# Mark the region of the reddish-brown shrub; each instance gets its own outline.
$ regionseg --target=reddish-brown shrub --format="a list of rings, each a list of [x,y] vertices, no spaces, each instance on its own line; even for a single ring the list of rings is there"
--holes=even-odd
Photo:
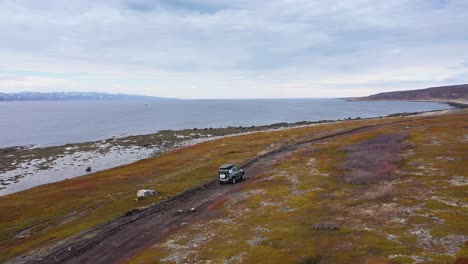
[[[400,152],[412,146],[403,142],[409,135],[400,133],[401,134],[389,134],[378,136],[360,143],[345,147],[340,150],[346,152],[346,161],[336,167],[346,173],[341,177],[346,183],[357,184],[370,184],[385,180],[394,179],[397,175],[396,170],[397,164],[401,161]]]

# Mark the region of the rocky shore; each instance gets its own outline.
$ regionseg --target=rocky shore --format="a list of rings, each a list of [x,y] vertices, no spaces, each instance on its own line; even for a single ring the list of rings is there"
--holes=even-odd
[[[340,120],[322,120],[318,121],[304,121],[293,123],[279,123],[261,126],[214,128],[196,128],[180,130],[163,130],[152,134],[110,138],[104,140],[40,148],[29,146],[19,146],[0,149],[0,196],[6,195],[42,185],[85,175],[93,172],[105,170],[134,162],[143,159],[154,157],[179,148],[194,145],[199,143],[224,137],[258,132],[312,125],[316,124],[342,121]],[[428,114],[439,111],[432,111],[408,113],[396,113],[387,117],[397,117],[422,114]],[[463,105],[450,105],[456,108],[464,108]],[[439,110],[443,112],[448,110]]]
[[[315,122],[280,123],[264,126],[213,128],[198,128],[179,130],[165,130],[153,134],[123,137],[115,137],[104,140],[41,148],[36,148],[32,146],[19,146],[0,149],[0,196],[28,189],[40,185],[68,179],[111,168],[131,163],[142,159],[154,157],[178,148],[194,145],[205,141],[217,139],[223,137],[256,132],[288,128],[327,122],[331,122],[329,119]]]

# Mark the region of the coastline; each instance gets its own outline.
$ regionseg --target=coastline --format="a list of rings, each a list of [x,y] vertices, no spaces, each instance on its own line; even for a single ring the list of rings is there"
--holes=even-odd
[[[121,137],[114,137],[103,140],[39,148],[31,146],[19,146],[4,148],[0,148],[0,196],[6,195],[42,185],[85,175],[91,173],[113,168],[132,163],[141,160],[158,156],[180,148],[194,145],[204,142],[232,136],[243,135],[251,133],[261,132],[332,122],[337,122],[330,120],[321,120],[312,122],[306,121],[291,123],[279,123],[261,126],[193,129],[173,130],[165,130],[150,134]],[[89,166],[92,171],[85,171]]]
[[[441,103],[446,104],[455,108],[463,109],[464,108],[468,108],[468,101],[464,100],[442,100],[438,99],[430,100],[423,100],[425,99],[418,100],[412,99],[414,100],[408,99],[409,100],[389,99],[378,99],[363,97],[350,97],[346,98],[339,98],[348,101],[352,101],[356,102],[363,101],[387,101],[392,102],[396,101],[407,102],[428,102]]]
[[[118,167],[144,159],[155,157],[183,147],[191,146],[204,142],[237,135],[286,129],[328,123],[360,119],[362,118],[352,118],[341,120],[304,121],[293,123],[279,123],[261,126],[193,129],[173,130],[165,130],[150,134],[122,137],[114,137],[103,140],[39,148],[34,148],[30,146],[19,146],[0,149],[0,196],[2,196],[21,191],[41,185],[86,175],[90,173]],[[468,106],[450,105],[457,108],[445,110],[437,110],[407,113],[396,113],[386,116],[367,118],[361,119],[377,119],[385,117],[398,117],[412,115],[423,115],[441,113],[467,107]],[[90,166],[91,171],[85,171]]]

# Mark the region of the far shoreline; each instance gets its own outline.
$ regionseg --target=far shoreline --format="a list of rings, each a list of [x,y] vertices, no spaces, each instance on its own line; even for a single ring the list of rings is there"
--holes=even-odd
[[[0,151],[10,148],[28,148],[32,149],[91,143],[114,138],[120,138],[144,136],[155,134],[164,131],[181,131],[195,127],[201,129],[211,126],[215,128],[230,129],[237,126],[251,127],[249,126],[266,127],[282,124],[306,122],[333,121],[359,117],[366,118],[382,117],[392,114],[403,112],[442,110],[447,109],[447,105],[451,107],[455,107],[444,101],[420,101],[400,100],[404,104],[400,105],[396,100],[381,100],[389,103],[389,108],[375,104],[363,105],[364,111],[355,111],[355,106],[342,103],[344,109],[335,110],[326,106],[330,105],[327,100],[346,102],[355,101],[350,98],[296,98],[292,99],[284,98],[283,101],[294,100],[316,100],[320,102],[325,100],[325,105],[319,103],[315,110],[309,111],[305,107],[298,109],[306,114],[300,114],[296,117],[288,115],[283,116],[282,112],[275,111],[271,114],[257,118],[250,122],[244,120],[249,120],[251,115],[244,112],[237,116],[234,122],[226,122],[216,119],[211,123],[207,117],[197,118],[195,122],[188,122],[183,118],[177,117],[176,121],[164,126],[167,120],[150,120],[147,116],[142,119],[148,122],[130,122],[126,123],[121,120],[117,123],[126,125],[115,125],[97,125],[97,130],[85,123],[81,117],[77,117],[79,125],[71,125],[66,127],[52,120],[51,125],[48,124],[48,120],[43,120],[42,115],[32,120],[41,120],[39,125],[46,133],[31,133],[35,126],[25,125],[29,123],[30,117],[25,119],[24,115],[16,121],[21,129],[7,129],[4,140],[0,146]],[[419,103],[422,107],[407,107],[405,103]],[[145,107],[138,111],[148,112],[145,101],[141,101]],[[133,116],[134,120],[138,120],[138,116]],[[50,128],[57,128],[57,133]],[[88,102],[83,100],[74,102]],[[85,133],[75,132],[81,130]],[[93,117],[88,120],[93,122]],[[358,100],[363,102],[370,100]],[[420,103],[428,103],[427,106]],[[143,106],[141,104],[131,106]],[[159,109],[153,107],[153,111]],[[234,108],[229,111],[236,111]],[[104,117],[98,115],[100,119]],[[152,123],[154,125],[145,125]],[[234,101],[229,99],[226,101]]]
[[[269,129],[273,129],[285,126],[290,128],[307,124],[316,124],[334,122],[358,119],[375,119],[388,117],[392,117],[398,115],[414,115],[431,112],[445,111],[447,110],[468,108],[468,102],[441,101],[423,100],[373,100],[359,99],[355,97],[349,97],[347,98],[333,98],[348,101],[355,101],[353,102],[366,101],[411,102],[425,102],[445,104],[453,108],[423,111],[407,112],[399,112],[383,116],[379,116],[364,118],[359,117],[355,118],[350,117],[342,119],[336,119],[312,121],[285,122],[275,123],[264,125],[242,126],[214,127],[216,128],[210,127],[209,130],[228,130],[245,129],[250,130],[252,127],[254,131],[259,132]],[[42,149],[60,147],[71,147],[83,144],[89,144],[112,140],[125,140],[130,138],[147,137],[162,133],[169,132],[204,131],[209,128],[195,128],[194,129],[186,128],[184,129],[172,129],[160,130],[153,133],[141,134],[122,136],[114,136],[102,139],[79,142],[74,142],[58,145],[42,146],[38,144],[29,144],[12,146],[0,147],[0,154],[4,151],[8,151],[11,149],[21,150],[19,149]]]
[[[438,112],[451,111],[468,107],[467,105],[450,102],[443,102],[452,107],[448,109],[398,113],[383,116],[364,118],[359,117],[333,120],[303,121],[291,123],[284,122],[267,125],[244,127],[209,128],[173,130],[163,130],[155,133],[122,137],[114,137],[102,140],[67,144],[58,146],[42,147],[20,146],[0,148],[0,196],[6,195],[31,188],[40,185],[82,176],[90,173],[86,168],[90,167],[92,172],[100,171],[117,167],[148,158],[156,157],[160,155],[183,147],[195,145],[204,142],[226,137],[262,132],[287,129],[314,125],[355,120],[369,120],[390,117],[401,117],[406,116],[434,114]]]
[[[399,102],[423,102],[440,103],[448,105],[455,108],[461,109],[468,108],[468,102],[466,101],[457,101],[437,100],[401,100],[381,99],[370,99],[359,97],[350,97],[346,98],[339,98],[347,101],[358,102],[365,102],[363,101],[370,102],[374,101]],[[442,110],[433,110],[436,111],[444,111]]]

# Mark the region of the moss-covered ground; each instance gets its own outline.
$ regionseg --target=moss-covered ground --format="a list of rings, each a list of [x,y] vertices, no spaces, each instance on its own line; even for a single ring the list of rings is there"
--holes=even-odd
[[[284,145],[370,124],[375,124],[390,121],[385,119],[348,121],[329,123],[298,128],[236,136],[208,142],[176,150],[157,157],[112,169],[51,184],[39,186],[22,192],[0,197],[0,262],[51,244],[114,218],[134,208],[149,206],[190,188],[216,179],[218,166],[227,162],[240,164]],[[156,190],[160,195],[141,201],[135,201],[137,190],[144,188]]]
[[[452,114],[431,119],[396,124],[311,145],[279,160],[268,169],[246,184],[242,191],[220,201],[212,210],[217,212],[217,216],[183,227],[163,241],[141,252],[128,262],[134,263],[452,263],[457,259],[460,264],[468,260],[467,249],[463,245],[468,239],[468,178],[466,174],[468,149],[468,137],[466,129],[468,118],[466,114]],[[404,148],[391,147],[386,149],[398,152],[399,159],[393,159],[394,165],[391,177],[384,177],[376,181],[347,183],[345,176],[351,168],[347,166],[353,146],[362,146],[379,138],[403,134],[400,141]],[[393,156],[381,151],[382,146],[374,146],[370,151],[378,150],[374,154]]]

